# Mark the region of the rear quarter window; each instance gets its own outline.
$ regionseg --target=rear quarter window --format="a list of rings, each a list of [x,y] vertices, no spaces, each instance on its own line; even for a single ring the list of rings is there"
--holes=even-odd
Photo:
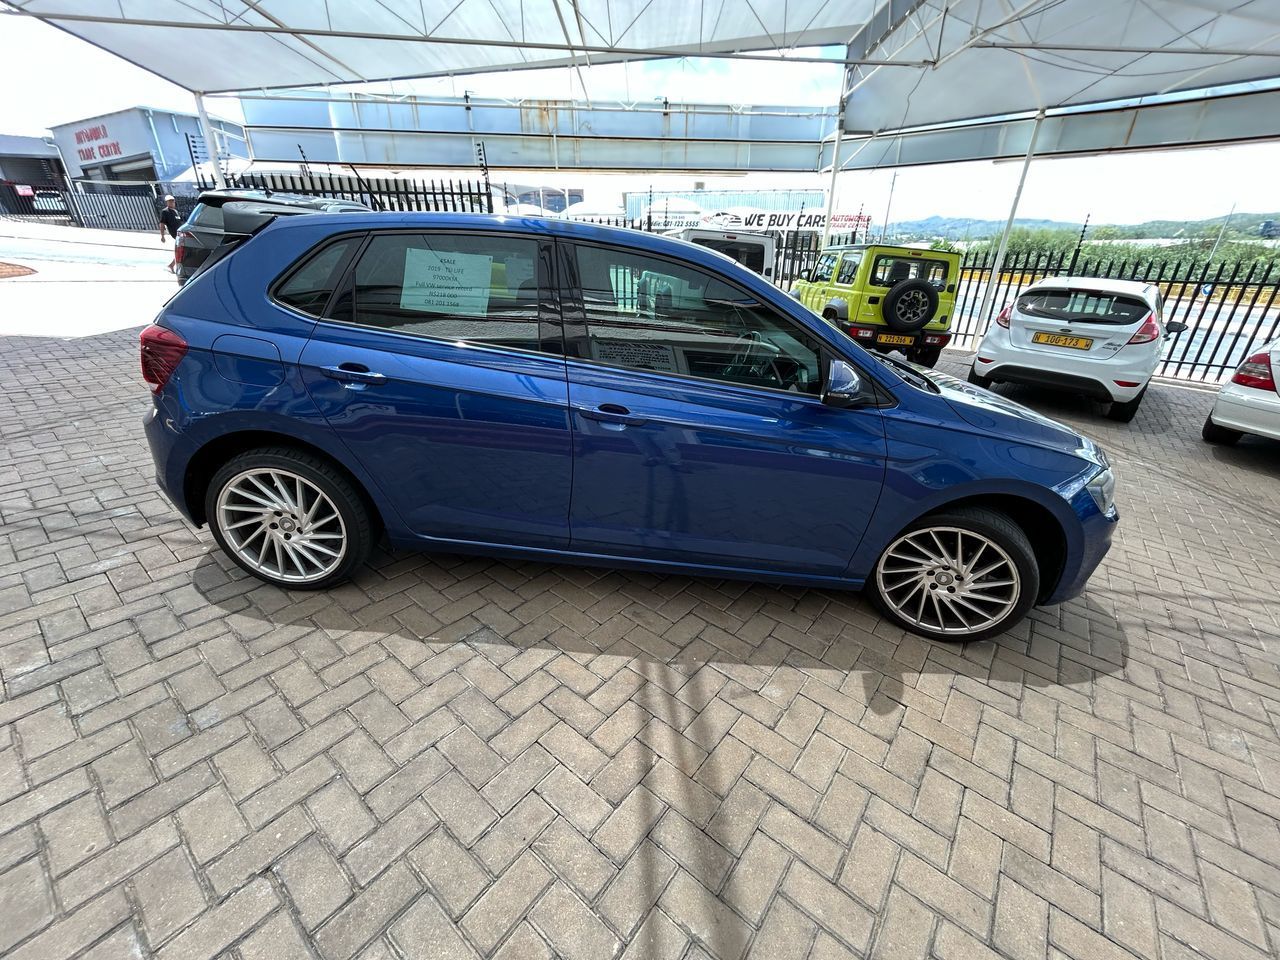
[[[187,223],[191,225],[203,228],[220,230],[224,228],[224,220],[222,208],[218,206],[213,206],[203,203],[197,203],[188,218]]]
[[[1122,325],[1136,324],[1152,312],[1150,306],[1141,299],[1109,292],[1081,290],[1040,290],[1020,295],[1016,304],[1017,311],[1027,316],[1053,320]]]
[[[305,314],[316,317],[321,315],[336,285],[341,279],[343,269],[360,238],[348,237],[328,244],[308,255],[295,267],[275,289],[274,296],[277,302]]]

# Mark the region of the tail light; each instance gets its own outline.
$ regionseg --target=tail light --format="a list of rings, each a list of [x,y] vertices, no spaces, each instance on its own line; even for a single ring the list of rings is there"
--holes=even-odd
[[[926,334],[923,338],[923,343],[927,345],[945,346],[951,339],[951,334]]]
[[[876,337],[877,333],[875,328],[862,327],[851,325],[848,328],[848,334],[856,339],[872,339]]]
[[[1139,344],[1151,342],[1157,339],[1160,335],[1160,330],[1153,314],[1148,314],[1140,327],[1133,335],[1129,341],[1129,344]]]
[[[1006,329],[1010,327],[1010,321],[1012,306],[1012,302],[1005,305],[997,317],[996,321],[998,325]]]
[[[152,324],[142,331],[140,338],[141,368],[144,381],[150,385],[153,393],[159,392],[164,387],[187,352],[189,346],[183,337],[171,330]]]
[[[1247,358],[1237,369],[1230,383],[1253,388],[1274,391],[1278,390],[1276,384],[1268,352],[1262,351]]]
[[[194,235],[187,231],[179,231],[175,238],[174,257],[175,263],[180,264],[183,262],[185,253],[186,243]]]

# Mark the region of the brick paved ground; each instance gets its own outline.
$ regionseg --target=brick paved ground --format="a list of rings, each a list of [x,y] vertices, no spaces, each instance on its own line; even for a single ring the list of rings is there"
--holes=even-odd
[[[133,333],[75,341],[2,340],[0,415],[0,953],[15,958],[256,958],[647,957],[1123,958],[1250,960],[1280,951],[1280,445],[1249,442],[1234,450],[1207,448],[1197,437],[1208,394],[1157,388],[1132,426],[1114,425],[1072,401],[1018,394],[1103,440],[1119,469],[1124,524],[1113,552],[1084,599],[1046,611],[994,644],[932,645],[886,626],[856,595],[458,558],[384,554],[351,585],[324,595],[287,594],[244,578],[156,494],[138,422],[149,400],[137,377]]]

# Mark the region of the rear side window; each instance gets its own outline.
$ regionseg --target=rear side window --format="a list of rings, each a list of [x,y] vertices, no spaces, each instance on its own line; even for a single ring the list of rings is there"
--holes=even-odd
[[[356,324],[438,339],[531,350],[539,350],[539,302],[549,298],[547,270],[540,260],[538,240],[513,237],[434,234],[376,234],[364,251],[354,271],[354,301],[351,319]]]
[[[303,313],[319,317],[341,277],[341,270],[350,252],[360,240],[356,236],[329,244],[314,253],[300,264],[275,291],[275,299],[282,304]]]
[[[1040,290],[1021,295],[1016,302],[1017,310],[1024,315],[1059,321],[1072,321],[1105,324],[1126,325],[1138,323],[1152,312],[1150,306],[1139,298],[1098,291],[1076,290]]]

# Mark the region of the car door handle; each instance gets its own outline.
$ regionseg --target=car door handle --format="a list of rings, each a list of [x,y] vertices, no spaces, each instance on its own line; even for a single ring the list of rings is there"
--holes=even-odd
[[[374,385],[386,383],[387,379],[385,375],[371,371],[362,364],[348,362],[335,366],[324,366],[319,369],[326,376],[336,380]]]
[[[627,425],[641,425],[647,422],[647,418],[631,414],[628,408],[617,404],[607,403],[594,408],[576,407],[578,414],[586,419],[607,423]]]

